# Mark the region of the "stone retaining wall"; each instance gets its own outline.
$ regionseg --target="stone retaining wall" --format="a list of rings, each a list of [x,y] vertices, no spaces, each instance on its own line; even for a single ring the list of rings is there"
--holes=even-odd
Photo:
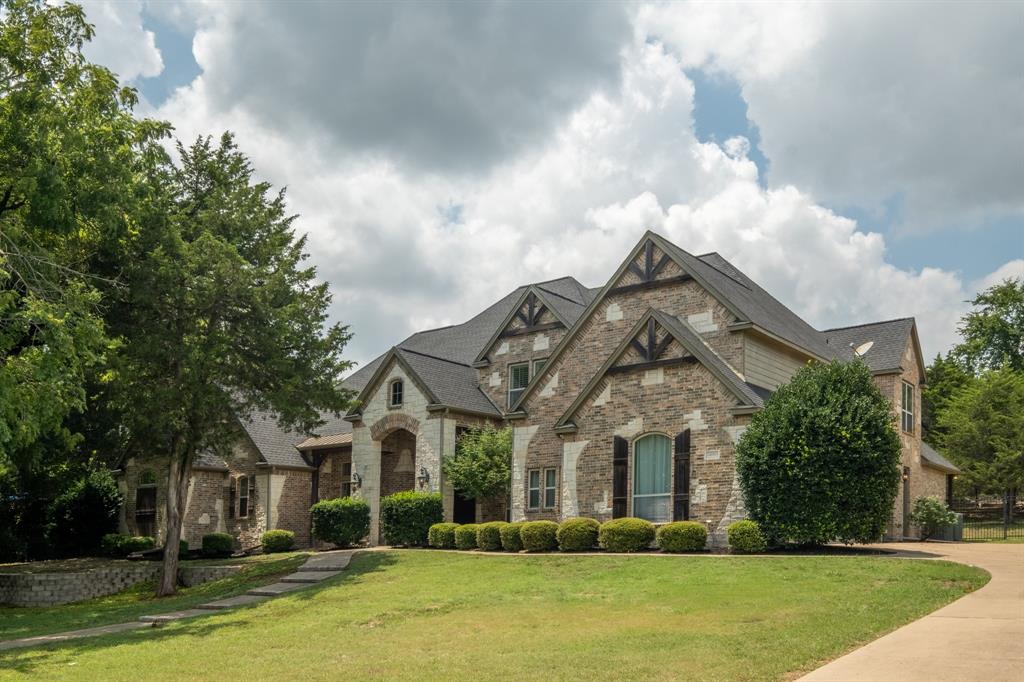
[[[55,606],[114,594],[140,582],[158,579],[162,565],[157,562],[123,564],[77,572],[53,573],[26,573],[0,574],[0,605],[27,607]],[[240,570],[242,566],[181,566],[178,571],[179,583],[185,586],[191,586],[227,577]]]

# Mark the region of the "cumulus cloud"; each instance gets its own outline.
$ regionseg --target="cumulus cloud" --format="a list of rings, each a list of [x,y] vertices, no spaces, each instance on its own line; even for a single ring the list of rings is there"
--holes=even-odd
[[[86,12],[87,20],[94,25],[98,38],[85,46],[86,55],[93,61],[104,65],[118,75],[123,82],[130,82],[142,77],[153,77],[161,73],[163,66],[161,55],[156,46],[154,34],[143,27],[142,4],[139,0],[82,0],[81,4]]]
[[[1020,279],[1024,280],[1024,259],[1014,259],[1001,266],[991,273],[975,282],[973,284],[971,288],[977,292],[981,292],[1006,280],[1011,279]]]
[[[877,3],[758,4],[676,3],[647,6],[639,12],[638,31],[660,37],[677,53],[685,66],[725,72],[736,78],[761,135],[761,149],[771,160],[770,184],[799,186],[831,205],[881,207],[885,202],[896,205],[905,228],[919,230],[979,223],[996,215],[1024,215],[1024,169],[1015,150],[1024,149],[1024,92],[1019,75],[1024,72],[1024,42],[1020,41],[1021,6],[1012,2],[945,3],[929,12],[912,3]]]

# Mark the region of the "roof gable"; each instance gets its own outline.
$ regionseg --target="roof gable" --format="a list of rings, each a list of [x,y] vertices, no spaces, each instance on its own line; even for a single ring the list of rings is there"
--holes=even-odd
[[[516,302],[474,359],[474,364],[489,362],[488,355],[498,340],[505,337],[532,333],[552,329],[570,327],[583,309],[583,305],[548,291],[537,285],[529,285],[524,290]]]
[[[825,330],[821,334],[841,359],[854,359],[854,350],[870,341],[871,345],[860,357],[875,374],[898,373],[903,371],[903,358],[909,344],[912,344],[922,382],[924,384],[925,370],[915,318],[910,317]]]

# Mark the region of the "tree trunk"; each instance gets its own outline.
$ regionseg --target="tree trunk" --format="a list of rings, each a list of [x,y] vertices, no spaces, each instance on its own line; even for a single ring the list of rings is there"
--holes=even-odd
[[[174,595],[177,589],[177,572],[183,515],[190,475],[191,456],[183,455],[177,451],[172,454],[169,470],[166,506],[166,537],[164,549],[162,570],[156,593],[158,597]]]

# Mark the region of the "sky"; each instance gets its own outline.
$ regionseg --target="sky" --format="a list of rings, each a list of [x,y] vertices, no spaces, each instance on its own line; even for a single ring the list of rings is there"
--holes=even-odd
[[[286,188],[298,231],[308,233],[311,260],[334,294],[331,315],[355,333],[346,355],[363,364],[415,331],[461,322],[521,284],[572,275],[588,286],[602,286],[646,228],[656,230],[692,253],[718,251],[818,329],[907,316],[916,317],[928,359],[957,343],[956,324],[979,289],[1024,273],[1024,26],[1024,4],[1014,3],[574,3],[157,2],[88,0],[83,4],[97,34],[86,53],[140,91],[138,115],[168,120],[182,141],[231,130],[263,179]]]

